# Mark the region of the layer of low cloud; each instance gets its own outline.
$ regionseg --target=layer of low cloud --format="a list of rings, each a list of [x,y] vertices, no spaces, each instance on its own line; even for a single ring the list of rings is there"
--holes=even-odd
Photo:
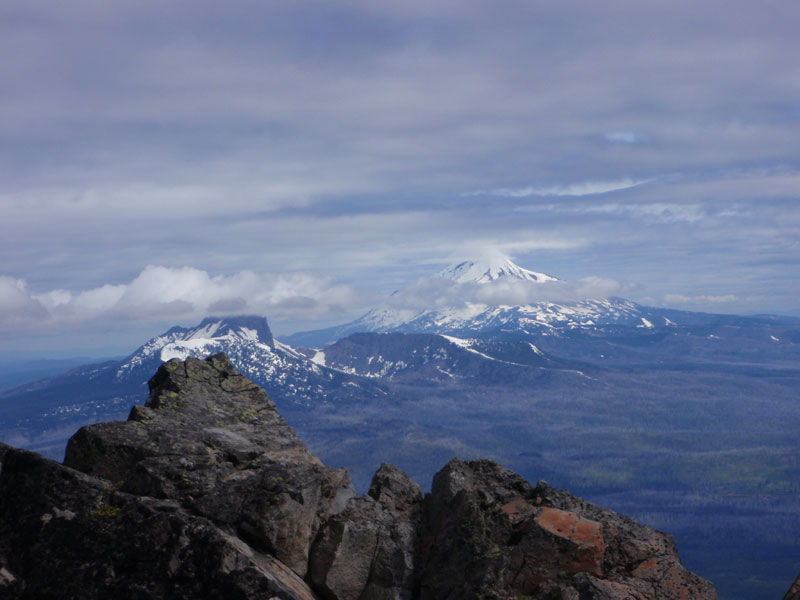
[[[555,303],[605,299],[609,297],[621,295],[632,290],[634,286],[624,284],[614,279],[595,276],[588,276],[572,282],[562,281],[534,282],[528,281],[499,279],[483,283],[461,283],[439,277],[430,277],[422,278],[399,290],[386,301],[385,306],[402,310],[457,309],[470,304],[479,304],[491,306],[514,306],[550,302]]]
[[[59,289],[33,294],[28,293],[24,280],[0,276],[0,327],[8,331],[40,330],[46,328],[110,322],[145,322],[172,320],[200,319],[210,314],[261,314],[277,321],[302,318],[312,320],[339,315],[363,305],[365,298],[350,286],[337,283],[328,278],[299,273],[267,275],[244,271],[228,276],[214,276],[203,270],[189,267],[176,268],[149,266],[128,283],[102,286],[77,292]]]
[[[690,296],[683,294],[666,294],[664,297],[664,303],[668,305],[699,304],[705,304],[709,303],[714,304],[729,303],[738,301],[739,297],[733,294],[719,295],[704,295]]]
[[[28,294],[24,280],[6,276],[0,276],[0,327],[28,323],[45,317],[47,313],[43,306]]]

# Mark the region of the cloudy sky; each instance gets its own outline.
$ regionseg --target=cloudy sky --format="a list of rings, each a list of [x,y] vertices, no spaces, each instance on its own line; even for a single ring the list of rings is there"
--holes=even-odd
[[[800,4],[784,1],[535,1],[228,1],[78,0],[71,2],[9,0],[0,8],[0,353],[126,352],[170,324],[191,324],[208,313],[264,313],[279,334],[347,320],[401,285],[432,274],[449,263],[494,247],[522,265],[569,280],[602,280],[639,303],[713,312],[800,314]]]

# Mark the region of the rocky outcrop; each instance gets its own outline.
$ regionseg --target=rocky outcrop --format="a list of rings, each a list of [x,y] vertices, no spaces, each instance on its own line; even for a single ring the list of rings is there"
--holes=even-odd
[[[316,597],[303,580],[272,556],[261,552],[221,529],[207,519],[189,513],[174,500],[164,500],[116,491],[111,483],[79,472],[27,451],[11,449],[4,456],[0,477],[0,597],[11,599],[94,598],[139,599],[253,598],[312,599]]]
[[[64,466],[29,452],[0,445],[0,596],[4,598],[261,598],[346,600],[477,599],[514,598],[602,600],[715,599],[713,586],[682,568],[671,537],[539,482],[535,487],[493,461],[450,462],[434,479],[431,493],[424,497],[420,488],[398,469],[385,463],[377,472],[367,495],[356,496],[345,470],[324,467],[279,415],[268,395],[237,372],[222,354],[203,360],[165,362],[150,382],[151,393],[145,405],[134,407],[127,422],[98,423],[81,429],[70,441]]]
[[[434,477],[432,493],[426,498],[426,519],[422,543],[421,598],[491,598],[528,597],[534,599],[634,599],[684,600],[717,597],[712,584],[685,570],[681,565],[671,536],[652,530],[631,519],[589,503],[541,482],[534,487],[513,472],[489,460],[465,463],[455,459]]]
[[[322,530],[311,556],[311,582],[327,598],[357,598],[407,600],[414,597],[415,555],[417,537],[422,515],[422,490],[401,471],[384,463],[374,476],[368,495],[353,499],[343,512],[332,517]]]
[[[162,499],[175,499],[190,512],[207,518],[261,550],[275,556],[302,577],[306,572],[309,550],[321,523],[330,515],[342,510],[355,493],[346,470],[327,469],[306,447],[280,415],[264,391],[237,372],[223,354],[204,361],[190,358],[183,362],[175,360],[164,363],[150,383],[152,392],[144,407],[135,406],[127,422],[111,422],[83,427],[67,444],[65,465],[112,482],[122,492]]]
[[[799,574],[790,588],[784,596],[782,600],[800,600],[800,576]]]

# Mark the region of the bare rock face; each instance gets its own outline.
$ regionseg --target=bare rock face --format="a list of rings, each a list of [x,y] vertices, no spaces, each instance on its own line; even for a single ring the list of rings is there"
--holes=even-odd
[[[428,496],[399,469],[384,463],[375,475],[367,495],[356,497],[346,470],[326,468],[303,444],[278,413],[266,393],[239,374],[224,355],[164,363],[150,382],[151,394],[144,406],[134,406],[127,422],[102,423],[83,428],[70,440],[64,465],[0,444],[0,598],[14,600],[46,598],[149,600],[183,599],[386,600],[446,599],[631,600],[710,600],[717,597],[712,586],[682,568],[671,537],[541,483],[534,487],[509,470],[487,460],[464,463],[455,458],[438,473]]]
[[[344,511],[332,517],[323,528],[311,556],[311,581],[324,597],[332,599],[397,600],[409,600],[414,597],[415,554],[418,529],[421,523],[422,490],[402,472],[392,465],[383,464],[375,475],[368,495],[350,501]]]
[[[660,600],[714,599],[716,594],[712,585],[682,568],[671,537],[646,527],[631,519],[603,509],[541,483],[533,487],[516,474],[491,461],[462,462],[455,459],[434,477],[432,493],[427,497],[421,561],[420,598],[466,598],[497,599],[525,596],[533,599]]]
[[[271,598],[312,600],[316,596],[297,575],[274,559],[221,530],[207,519],[189,514],[175,501],[136,496],[116,491],[109,482],[81,473],[27,451],[11,449],[4,454],[0,482],[0,597],[9,599],[68,598],[116,598],[126,600],[220,598]]]
[[[262,389],[238,373],[223,354],[204,361],[192,358],[165,362],[150,383],[151,393],[144,407],[134,407],[127,422],[111,422],[84,427],[68,442],[65,465],[111,481],[118,489],[136,495],[175,500],[190,511],[232,531],[259,550],[272,554],[302,577],[306,574],[309,549],[324,518],[343,509],[347,501],[356,495],[346,470],[328,469],[308,450]]]

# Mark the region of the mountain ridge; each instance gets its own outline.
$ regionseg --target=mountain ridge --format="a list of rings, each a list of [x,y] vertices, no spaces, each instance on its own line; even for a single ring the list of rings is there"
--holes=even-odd
[[[747,317],[645,306],[615,295],[606,297],[563,300],[556,299],[559,295],[570,296],[581,290],[562,287],[568,284],[555,277],[527,269],[516,264],[507,257],[501,256],[484,261],[472,260],[453,264],[426,280],[422,280],[394,292],[384,304],[375,307],[351,322],[317,330],[302,331],[280,337],[288,345],[321,348],[352,333],[365,332],[386,333],[390,332],[446,334],[461,337],[477,337],[506,339],[515,335],[535,341],[536,337],[544,335],[556,336],[573,331],[591,331],[606,327],[653,330],[657,328],[711,323],[732,324],[744,321],[752,323],[764,321],[777,325],[800,326],[800,319],[775,315]],[[445,298],[420,307],[416,296],[434,292]],[[428,290],[426,286],[437,281],[446,281],[451,288]]]
[[[269,390],[285,410],[310,410],[316,407],[338,404],[379,402],[392,393],[389,388],[401,382],[422,382],[433,374],[441,381],[462,382],[466,380],[533,381],[545,371],[567,379],[584,376],[582,372],[592,368],[581,361],[564,360],[550,356],[528,343],[498,343],[427,334],[417,334],[375,339],[363,335],[344,339],[322,352],[293,348],[273,338],[266,318],[254,316],[209,317],[194,327],[173,327],[149,340],[122,361],[110,361],[74,368],[60,375],[1,391],[0,400],[15,408],[6,411],[8,426],[16,430],[0,430],[0,435],[12,436],[17,442],[57,458],[70,426],[97,420],[121,418],[130,406],[146,395],[146,377],[169,359],[203,358],[218,352],[225,352],[241,372]],[[47,445],[31,445],[35,435],[41,436]],[[20,437],[27,430],[30,441]]]

